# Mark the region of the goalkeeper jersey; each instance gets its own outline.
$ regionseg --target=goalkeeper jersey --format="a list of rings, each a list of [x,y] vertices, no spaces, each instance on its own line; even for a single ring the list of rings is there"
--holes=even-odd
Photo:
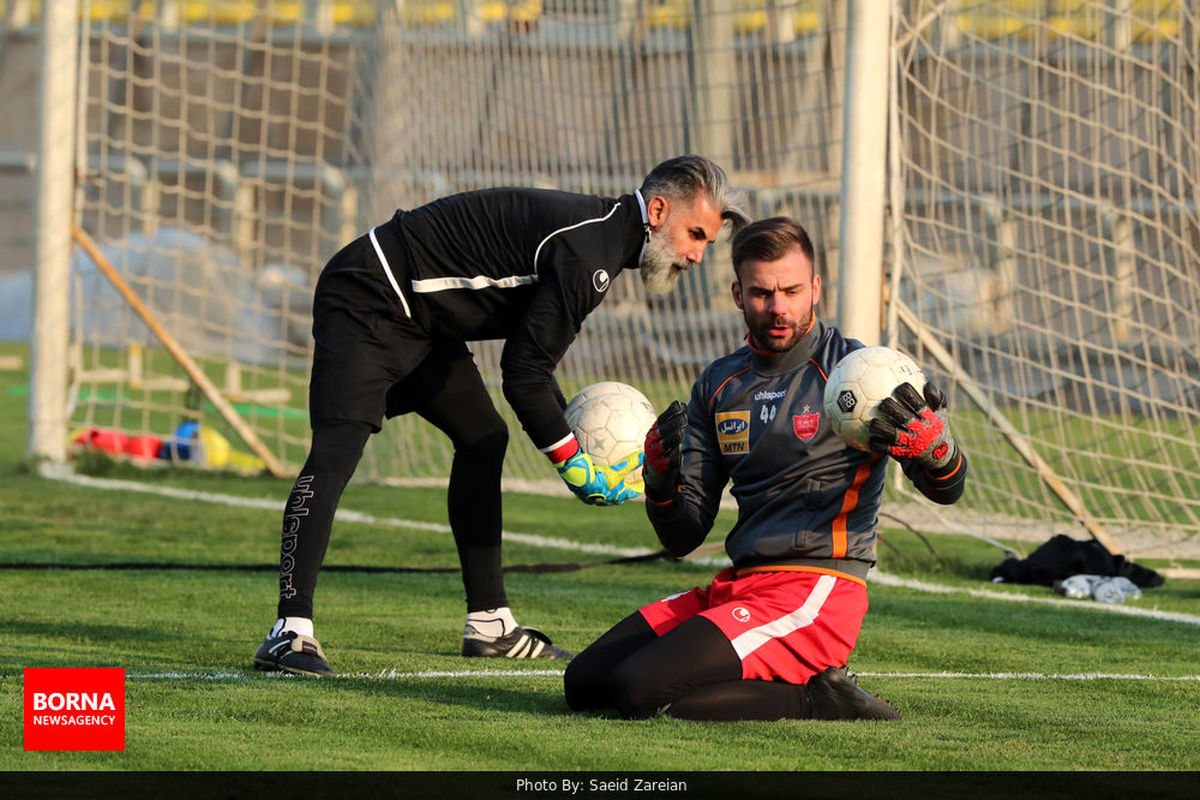
[[[373,229],[369,235],[378,263],[347,265],[349,269],[373,271],[369,281],[381,296],[369,299],[357,294],[340,305],[399,315],[429,339],[463,341],[505,339],[501,361],[503,393],[535,445],[543,449],[567,437],[570,432],[561,412],[565,402],[552,374],[578,333],[586,316],[603,300],[612,282],[622,271],[637,267],[648,230],[639,193],[610,198],[539,189],[499,188],[453,194],[412,210],[398,210],[390,221]]]
[[[738,517],[725,542],[727,552],[738,570],[767,565],[831,570],[863,579],[875,561],[876,523],[889,457],[853,449],[832,430],[823,410],[823,394],[829,372],[846,353],[863,346],[860,341],[844,338],[837,329],[818,320],[793,348],[784,354],[764,354],[746,346],[712,363],[695,383],[687,410],[688,425],[683,446],[680,492],[665,504],[647,503],[648,515],[665,547],[682,556],[700,544],[711,529],[724,487],[732,480],[731,492],[738,505]],[[966,460],[963,455],[934,475],[907,459],[897,459],[913,484],[933,501],[945,504],[957,501],[965,484]]]

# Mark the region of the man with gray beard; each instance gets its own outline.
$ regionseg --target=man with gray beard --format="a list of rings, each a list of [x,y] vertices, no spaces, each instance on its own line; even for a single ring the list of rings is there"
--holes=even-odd
[[[501,567],[501,471],[509,434],[487,392],[466,341],[505,339],[501,362],[503,394],[532,441],[581,501],[598,505],[619,505],[637,493],[624,485],[625,476],[641,469],[640,457],[618,467],[597,467],[580,447],[563,415],[565,401],[553,374],[588,314],[603,300],[612,281],[625,269],[639,269],[648,292],[669,292],[684,271],[699,263],[727,219],[736,231],[746,220],[720,167],[702,156],[686,155],[658,164],[633,193],[613,198],[537,189],[496,188],[453,195],[396,215],[336,253],[320,275],[313,304],[315,351],[310,387],[311,448],[285,512],[277,621],[254,655],[258,669],[308,675],[332,673],[313,632],[313,597],[340,496],[358,463],[369,435],[380,430],[383,419],[415,411],[448,435],[455,451],[448,487],[449,520],[458,551],[468,601],[461,654],[479,657],[570,658],[541,632],[518,625],[508,605]]]

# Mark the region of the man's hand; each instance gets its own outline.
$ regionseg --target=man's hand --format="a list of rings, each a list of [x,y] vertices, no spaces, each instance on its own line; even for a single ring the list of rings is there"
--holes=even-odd
[[[932,383],[926,382],[923,398],[911,384],[901,383],[890,396],[881,401],[876,412],[877,416],[869,423],[870,437],[868,445],[872,451],[912,459],[929,471],[945,467],[953,458],[957,448],[944,417],[937,413],[946,403],[945,395]]]
[[[573,456],[554,466],[570,490],[585,503],[604,506],[619,505],[640,494],[636,487],[636,472],[642,467],[643,455],[639,453],[609,467],[595,465],[590,456],[580,448]],[[634,473],[635,480],[626,485],[625,478]]]
[[[645,457],[642,473],[647,498],[656,502],[663,503],[673,498],[678,490],[682,445],[687,425],[686,405],[676,399],[659,416],[647,434],[644,447]]]

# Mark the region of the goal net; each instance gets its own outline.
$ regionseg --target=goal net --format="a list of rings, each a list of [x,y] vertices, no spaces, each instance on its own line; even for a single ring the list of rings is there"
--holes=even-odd
[[[817,241],[826,318],[836,311],[848,4],[838,0],[353,0],[105,3],[85,0],[79,123],[78,222],[266,448],[289,470],[306,455],[311,291],[322,265],[340,246],[394,212],[454,191],[505,184],[552,187],[614,196],[631,190],[655,162],[688,151],[712,156],[749,195],[752,215],[791,214],[805,223]],[[1186,555],[1196,542],[1200,508],[1198,424],[1200,100],[1196,2],[1182,0],[909,1],[892,3],[891,102],[877,117],[888,130],[886,339],[911,352],[952,395],[954,426],[971,458],[972,479],[956,520],[997,536],[1104,533],[1135,555]],[[72,426],[170,438],[190,419],[225,436],[234,455],[209,447],[208,461],[236,465],[247,444],[89,258],[76,258]],[[686,394],[704,363],[740,345],[744,326],[730,299],[727,243],[721,242],[670,298],[648,299],[634,276],[618,279],[557,372],[567,396],[595,380],[620,380],[639,386],[659,408]],[[449,442],[412,415],[391,421],[372,441],[358,476],[377,480],[441,480],[450,470]],[[471,348],[513,433],[505,480],[560,486],[498,394],[499,343],[481,341]]]
[[[1200,554],[1200,424],[1200,215],[1200,90],[1197,3],[1169,0],[912,3],[895,20],[891,219],[892,333],[924,363],[954,375],[956,428],[973,460],[967,506],[1037,533],[1106,531],[1117,545],[1140,555]]]

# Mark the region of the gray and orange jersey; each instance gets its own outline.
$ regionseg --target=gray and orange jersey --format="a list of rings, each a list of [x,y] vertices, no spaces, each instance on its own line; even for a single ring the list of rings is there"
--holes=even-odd
[[[738,507],[738,519],[726,538],[726,551],[739,570],[767,564],[833,571],[863,579],[875,559],[876,526],[889,457],[850,448],[832,429],[824,414],[823,395],[829,372],[842,357],[863,345],[818,320],[792,349],[783,354],[766,354],[745,346],[711,364],[694,384],[688,408],[688,426],[683,449],[680,490],[675,499],[663,504],[647,503],[648,515],[664,545],[678,554],[698,547],[712,527],[724,487],[729,483]],[[909,461],[900,459],[905,472],[921,492],[940,503],[954,502],[961,494],[966,472],[965,458],[947,475],[932,476]]]

